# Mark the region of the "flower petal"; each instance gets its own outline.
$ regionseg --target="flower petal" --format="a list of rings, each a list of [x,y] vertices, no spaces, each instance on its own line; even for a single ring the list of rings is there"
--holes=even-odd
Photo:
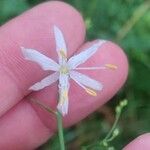
[[[43,70],[50,70],[57,71],[59,70],[59,66],[55,61],[40,53],[36,50],[32,49],[27,49],[23,47],[21,47],[23,55],[25,58],[25,59],[35,62],[40,65]]]
[[[78,66],[83,63],[87,60],[95,53],[96,53],[96,51],[107,41],[104,40],[100,40],[102,41],[99,41],[92,46],[80,53],[72,57],[68,60],[68,66],[71,68],[69,69],[74,69]]]
[[[69,76],[66,74],[60,74],[59,81],[59,102],[57,108],[59,111],[63,116],[67,114],[68,112],[68,97],[69,85],[70,87],[69,82]]]
[[[54,32],[56,44],[56,50],[58,54],[59,58],[59,64],[62,63],[62,59],[65,59],[66,61],[67,57],[67,50],[65,41],[62,31],[56,26],[54,26]]]
[[[82,85],[86,86],[93,89],[94,90],[100,90],[98,91],[102,90],[103,86],[101,83],[93,79],[92,79],[89,77],[76,71],[71,71],[70,73],[70,77],[77,83],[84,88]]]
[[[46,77],[42,80],[41,81],[36,83],[32,86],[28,89],[30,90],[37,91],[42,89],[50,85],[55,82],[59,79],[59,73],[57,72],[54,73]]]
[[[57,108],[62,115],[64,116],[68,114],[68,108],[69,102],[68,104],[68,99],[65,99],[63,103],[61,103],[59,102],[57,106]]]

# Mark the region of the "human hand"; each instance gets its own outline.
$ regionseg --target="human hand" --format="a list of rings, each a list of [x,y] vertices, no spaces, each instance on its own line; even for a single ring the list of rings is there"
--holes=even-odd
[[[29,93],[28,88],[51,72],[46,73],[35,63],[24,60],[20,48],[21,46],[33,48],[40,50],[46,55],[56,60],[54,37],[51,30],[54,24],[59,25],[63,30],[69,51],[69,56],[77,52],[78,48],[80,52],[85,47],[89,46],[94,42],[90,42],[83,44],[85,36],[85,26],[79,13],[70,6],[60,2],[50,2],[39,5],[20,16],[10,21],[0,28],[0,90],[1,88],[0,97],[1,104],[0,107],[0,132],[2,136],[0,136],[0,149],[7,150],[28,150],[35,149],[53,135],[56,130],[56,119],[43,110],[29,101],[30,97],[38,99],[48,106],[55,108],[57,101],[57,86],[56,84],[38,92]],[[82,119],[106,102],[119,90],[125,81],[127,76],[128,66],[126,57],[122,50],[116,45],[108,41],[99,52],[84,64],[90,66],[97,64],[101,64],[110,62],[117,65],[118,69],[114,71],[111,70],[86,72],[88,74],[94,77],[94,79],[101,81],[104,85],[104,89],[99,93],[97,97],[91,97],[71,81],[69,114],[64,119],[64,126],[69,127]],[[129,149],[130,145],[126,147]]]

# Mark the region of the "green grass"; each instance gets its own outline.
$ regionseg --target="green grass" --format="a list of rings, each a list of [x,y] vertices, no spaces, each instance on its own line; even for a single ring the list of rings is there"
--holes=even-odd
[[[119,127],[122,133],[111,143],[119,150],[130,141],[134,138],[143,133],[150,131],[150,72],[150,10],[148,7],[150,4],[148,1],[142,0],[75,0],[65,0],[80,11],[84,18],[87,26],[87,39],[89,40],[97,38],[102,38],[106,39],[111,40],[119,44],[125,51],[128,57],[130,67],[128,80],[126,84],[118,94],[108,103],[101,109],[100,109],[88,117],[84,120],[70,128],[65,131],[65,138],[69,149],[74,150],[80,149],[82,145],[88,144],[92,142],[100,139],[105,136],[110,128],[114,117],[114,112],[113,110],[118,101],[125,98],[129,100],[129,104],[120,120]],[[0,24],[4,23],[13,17],[18,15],[22,12],[43,1],[38,0],[11,0],[13,2],[13,6],[10,2],[10,0],[1,0],[0,3]],[[51,150],[59,150],[57,137],[54,137],[51,142],[44,145],[39,149],[44,150],[48,150],[49,145],[51,145]]]

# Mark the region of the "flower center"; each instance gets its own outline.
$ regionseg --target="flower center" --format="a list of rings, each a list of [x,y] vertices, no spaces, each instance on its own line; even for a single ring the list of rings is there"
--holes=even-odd
[[[69,68],[68,67],[63,65],[63,66],[60,67],[60,72],[61,74],[65,74],[69,73]]]

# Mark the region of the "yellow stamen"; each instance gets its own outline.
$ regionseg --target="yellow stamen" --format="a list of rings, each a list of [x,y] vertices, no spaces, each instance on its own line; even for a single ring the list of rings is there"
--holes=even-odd
[[[63,105],[65,101],[65,98],[62,96],[59,103],[61,104],[59,105]]]
[[[64,104],[65,100],[62,96],[62,98],[60,100],[59,104],[62,105]]]
[[[106,67],[110,69],[116,70],[117,68],[117,66],[112,64],[105,64]]]
[[[68,94],[67,90],[64,90],[62,93],[62,95],[60,101],[60,105],[63,105],[68,96]]]
[[[67,58],[66,54],[64,49],[62,49],[58,52],[60,52],[60,54],[63,58]]]
[[[94,90],[87,88],[84,90],[89,94],[93,96],[97,96],[97,94]]]
[[[60,68],[60,72],[63,74],[67,74],[69,71],[67,67],[63,66]]]
[[[68,97],[68,93],[67,90],[64,90],[63,95],[64,98],[66,99]]]

